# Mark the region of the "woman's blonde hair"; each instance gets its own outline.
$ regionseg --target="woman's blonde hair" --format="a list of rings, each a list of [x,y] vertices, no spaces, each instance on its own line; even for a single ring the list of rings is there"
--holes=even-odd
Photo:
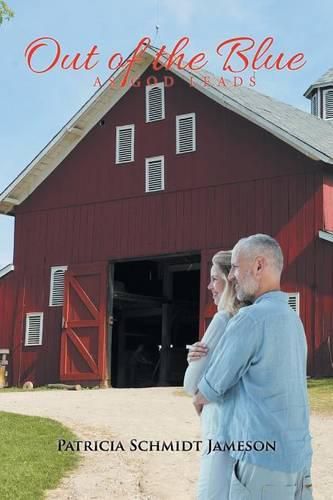
[[[227,312],[232,315],[236,314],[241,306],[241,304],[236,296],[235,286],[234,282],[230,282],[227,278],[231,268],[231,251],[220,251],[214,255],[212,259],[212,262],[218,272],[220,276],[225,282],[225,286],[220,299],[218,306],[218,311],[223,310]]]

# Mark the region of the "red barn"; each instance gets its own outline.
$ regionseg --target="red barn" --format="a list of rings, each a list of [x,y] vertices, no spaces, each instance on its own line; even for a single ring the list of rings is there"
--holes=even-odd
[[[66,381],[88,384],[111,384],[116,387],[181,383],[186,364],[186,347],[200,336],[213,312],[207,287],[211,257],[217,249],[231,249],[240,237],[259,232],[271,234],[280,242],[286,258],[282,286],[290,295],[290,305],[298,311],[304,323],[309,347],[309,376],[333,375],[333,128],[329,120],[333,118],[333,76],[331,72],[308,89],[307,96],[312,99],[312,115],[246,88],[225,87],[209,72],[192,73],[175,68],[154,72],[151,65],[157,50],[148,48],[140,64],[135,65],[130,76],[136,85],[121,86],[124,68],[113,75],[113,83],[105,83],[0,196],[0,211],[15,218],[14,263],[0,272],[0,349],[9,349],[8,362],[9,383],[16,385],[30,379],[36,384]]]

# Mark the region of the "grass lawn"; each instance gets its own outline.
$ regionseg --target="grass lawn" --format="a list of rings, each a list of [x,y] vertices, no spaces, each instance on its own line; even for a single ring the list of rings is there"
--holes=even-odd
[[[308,389],[310,404],[312,411],[314,412],[333,415],[333,378],[325,378],[321,379],[308,379]]]
[[[79,461],[79,455],[73,452],[59,453],[57,449],[57,440],[62,438],[68,440],[77,438],[67,429],[59,423],[47,418],[24,416],[0,411],[0,498],[6,500],[38,500],[43,498],[43,492],[47,489],[55,488],[66,472],[71,470]]]

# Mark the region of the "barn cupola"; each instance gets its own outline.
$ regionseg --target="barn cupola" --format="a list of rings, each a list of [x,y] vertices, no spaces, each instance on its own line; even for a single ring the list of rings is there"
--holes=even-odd
[[[325,120],[333,120],[333,67],[327,71],[327,72],[308,88],[304,94],[305,97],[311,100],[311,114],[316,116]]]

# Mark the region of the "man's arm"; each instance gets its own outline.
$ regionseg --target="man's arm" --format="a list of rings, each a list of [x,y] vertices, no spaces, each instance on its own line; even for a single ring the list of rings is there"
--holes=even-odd
[[[260,346],[260,330],[258,325],[254,319],[245,311],[237,314],[229,323],[225,333],[218,344],[213,354],[210,366],[198,385],[198,391],[195,403],[199,404],[203,397],[205,401],[220,401],[228,390],[235,385],[248,370],[251,365],[255,360],[255,356]]]

